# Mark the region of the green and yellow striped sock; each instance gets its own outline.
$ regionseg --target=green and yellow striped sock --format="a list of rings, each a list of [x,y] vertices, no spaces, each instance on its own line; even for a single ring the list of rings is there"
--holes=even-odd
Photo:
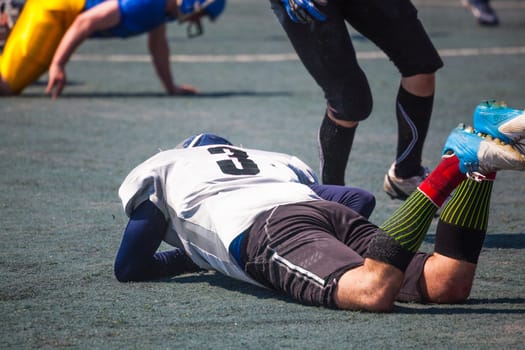
[[[411,195],[396,211],[393,215],[382,224],[379,228],[395,240],[404,248],[409,251],[414,253],[419,249],[434,216],[438,208],[422,193],[416,189]]]
[[[486,230],[488,223],[488,216],[490,203],[490,199],[493,186],[493,181],[485,181],[479,182],[468,179],[461,183],[455,191],[451,199],[444,208],[440,216],[440,220],[450,224],[467,228],[478,230]]]

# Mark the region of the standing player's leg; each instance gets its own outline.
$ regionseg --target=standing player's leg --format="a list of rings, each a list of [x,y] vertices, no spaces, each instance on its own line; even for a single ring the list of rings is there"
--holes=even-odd
[[[405,199],[419,184],[428,174],[428,170],[422,166],[422,153],[428,130],[432,113],[435,87],[435,73],[429,74],[418,74],[408,77],[403,77],[397,95],[395,108],[398,127],[398,137],[396,153],[396,158],[385,177],[385,191],[394,199]]]
[[[422,165],[422,152],[428,129],[432,112],[435,83],[435,73],[443,64],[427,33],[418,18],[416,9],[410,0],[390,1],[362,0],[356,0],[346,3],[345,7],[349,23],[357,30],[377,45],[390,59],[397,67],[402,77],[396,100],[395,110],[398,126],[398,136],[396,158],[385,177],[384,189],[392,198],[405,199],[410,195],[427,175],[427,171]]]
[[[367,118],[372,110],[372,96],[366,76],[359,66],[351,39],[347,29],[342,5],[338,2],[330,2],[322,9],[328,19],[321,23],[314,23],[307,25],[295,23],[288,16],[280,0],[271,0],[272,8],[304,66],[322,89],[327,102],[327,106],[319,132],[318,136],[320,155],[320,173],[323,184],[345,185],[345,172],[358,122]]]

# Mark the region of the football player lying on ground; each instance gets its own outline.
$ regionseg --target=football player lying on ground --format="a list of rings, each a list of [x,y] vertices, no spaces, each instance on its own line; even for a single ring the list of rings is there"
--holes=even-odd
[[[429,303],[459,303],[468,298],[486,232],[491,192],[497,170],[525,170],[525,155],[515,146],[525,135],[525,115],[508,108],[488,103],[479,105],[473,127],[460,126],[452,131],[444,146],[440,163],[393,215],[378,227],[348,206],[321,198],[311,186],[314,180],[311,170],[296,158],[281,154],[237,147],[218,137],[199,135],[184,143],[182,148],[161,152],[138,166],[127,177],[118,191],[129,219],[115,262],[115,274],[119,281],[137,281],[157,279],[200,270],[215,270],[234,278],[281,292],[305,304],[333,308],[382,312],[391,311],[396,300]],[[418,251],[436,211],[454,191],[442,210],[436,230],[435,251],[429,254]],[[162,240],[176,247],[173,251],[156,252]]]

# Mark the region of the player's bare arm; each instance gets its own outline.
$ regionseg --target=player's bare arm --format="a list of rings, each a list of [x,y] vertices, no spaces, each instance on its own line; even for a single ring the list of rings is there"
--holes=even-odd
[[[157,74],[163,85],[167,93],[171,95],[192,95],[198,93],[198,89],[190,85],[176,85],[173,79],[170,64],[170,52],[166,34],[166,25],[161,25],[148,33],[148,46],[152,59],[153,64]]]
[[[76,48],[87,38],[96,31],[107,29],[118,24],[120,20],[120,14],[118,2],[115,0],[110,0],[99,5],[79,15],[65,34],[60,43],[54,55],[49,68],[49,79],[46,91],[47,94],[51,94],[53,98],[57,98],[61,93],[65,85],[67,79],[66,77],[65,66]]]

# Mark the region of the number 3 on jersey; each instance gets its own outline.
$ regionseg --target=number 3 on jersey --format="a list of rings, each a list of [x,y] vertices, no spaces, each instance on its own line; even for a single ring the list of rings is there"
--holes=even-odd
[[[252,160],[248,158],[248,154],[243,151],[225,146],[216,147],[208,148],[208,152],[212,154],[218,154],[225,153],[229,158],[233,158],[237,160],[235,163],[232,159],[225,159],[217,161],[217,163],[223,173],[233,175],[257,175],[260,171],[256,163]],[[240,164],[240,167],[236,166]]]

